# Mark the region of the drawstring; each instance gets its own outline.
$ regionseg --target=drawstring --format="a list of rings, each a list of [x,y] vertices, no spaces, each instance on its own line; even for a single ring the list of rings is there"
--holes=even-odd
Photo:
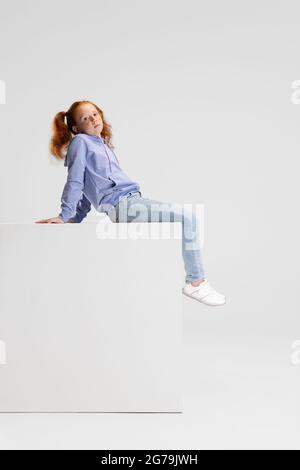
[[[101,136],[99,136],[101,140],[103,145],[104,145],[104,147],[107,157],[109,161],[110,169],[110,171],[112,171],[111,168],[111,162],[108,154],[106,149],[106,145]],[[112,149],[110,149],[113,154],[114,154],[119,165],[120,165],[120,163],[115,153]]]
[[[105,146],[105,143],[103,143],[106,154],[108,158],[110,167],[110,171],[112,172],[111,168],[111,164],[110,159]]]

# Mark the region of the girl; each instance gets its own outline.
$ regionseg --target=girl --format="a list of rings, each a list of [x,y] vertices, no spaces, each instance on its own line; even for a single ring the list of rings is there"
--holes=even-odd
[[[186,295],[207,305],[214,306],[225,304],[225,296],[214,290],[205,277],[199,240],[199,233],[195,211],[189,212],[175,209],[159,201],[143,197],[138,183],[131,180],[124,172],[120,166],[111,141],[111,127],[105,119],[103,111],[96,105],[89,101],[75,101],[66,112],[59,112],[55,115],[52,125],[52,135],[49,146],[50,153],[56,158],[64,161],[64,166],[68,166],[68,174],[61,198],[61,211],[57,217],[40,220],[35,223],[80,223],[90,210],[92,205],[97,211],[106,213],[113,222],[130,222],[134,220],[140,222],[182,221],[182,253],[186,275],[185,282],[182,292]],[[135,205],[142,209],[137,217],[132,216]],[[193,249],[190,246],[190,238],[186,232],[194,233]],[[153,213],[153,205],[161,207],[154,217]]]

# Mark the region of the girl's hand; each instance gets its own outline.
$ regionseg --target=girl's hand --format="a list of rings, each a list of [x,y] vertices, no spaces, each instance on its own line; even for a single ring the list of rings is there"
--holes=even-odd
[[[46,219],[44,219],[34,222],[37,223],[64,223],[60,216]]]

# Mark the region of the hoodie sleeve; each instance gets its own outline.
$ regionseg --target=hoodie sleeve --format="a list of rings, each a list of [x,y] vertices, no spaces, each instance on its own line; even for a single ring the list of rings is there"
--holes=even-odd
[[[84,185],[84,177],[86,165],[87,151],[86,141],[79,137],[74,137],[69,145],[64,165],[68,167],[68,173],[67,180],[64,187],[61,198],[61,211],[59,215],[65,223],[72,217],[77,207],[78,203],[81,198]]]
[[[78,202],[76,210],[76,214],[74,217],[74,221],[75,223],[79,223],[85,218],[87,214],[91,209],[91,203],[84,194],[83,195],[80,201]]]

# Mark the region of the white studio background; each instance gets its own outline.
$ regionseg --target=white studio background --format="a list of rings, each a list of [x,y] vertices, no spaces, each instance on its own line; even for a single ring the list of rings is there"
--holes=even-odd
[[[296,439],[296,424],[293,420],[299,411],[300,365],[291,364],[292,343],[300,338],[298,286],[299,273],[298,250],[299,226],[299,140],[300,106],[292,98],[294,82],[300,79],[299,52],[300,48],[299,1],[156,0],[24,1],[0,2],[0,80],[5,81],[6,99],[0,106],[0,144],[1,166],[0,179],[1,223],[30,223],[42,218],[59,215],[61,193],[66,179],[66,168],[49,155],[50,124],[56,112],[67,110],[73,101],[84,99],[93,101],[102,108],[113,130],[115,150],[125,172],[141,185],[142,195],[167,202],[204,203],[204,258],[208,279],[229,298],[226,307],[217,311],[188,300],[185,304],[185,341],[190,355],[191,375],[187,376],[192,415],[206,392],[205,400],[213,394],[214,387],[225,390],[220,376],[205,392],[204,370],[222,371],[226,378],[236,379],[235,372],[240,371],[236,401],[230,410],[226,401],[218,400],[219,414],[204,416],[204,411],[190,427],[194,433],[172,439],[172,433],[158,441],[158,434],[148,435],[148,446],[232,447],[239,445],[292,446]],[[125,446],[147,446],[137,432],[123,442]],[[103,445],[120,446],[112,424]],[[238,416],[242,417],[249,434],[238,433]],[[85,446],[100,445],[95,436],[81,443]],[[231,418],[236,425],[224,432]],[[231,392],[229,385],[224,392],[227,399]],[[206,418],[212,427],[204,430]],[[214,433],[216,428],[222,430],[220,437]],[[199,343],[207,346],[198,353]],[[274,388],[279,394],[272,402]],[[254,392],[245,398],[252,385]],[[97,219],[95,212],[87,217]],[[7,447],[13,445],[7,436]]]

